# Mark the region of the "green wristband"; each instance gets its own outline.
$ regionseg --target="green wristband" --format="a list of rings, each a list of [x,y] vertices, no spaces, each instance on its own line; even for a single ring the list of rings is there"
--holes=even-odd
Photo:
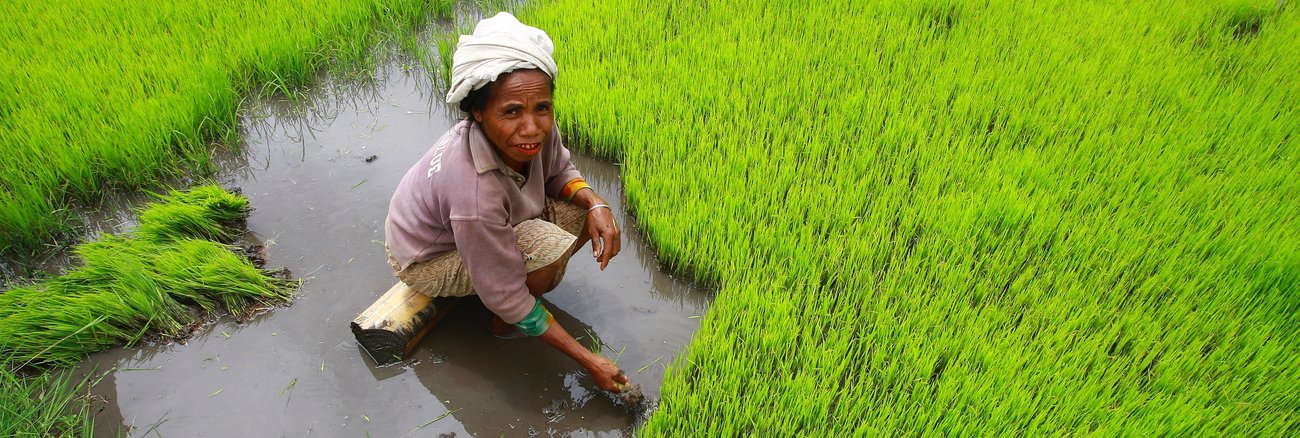
[[[529,336],[539,336],[547,331],[553,320],[552,316],[541,303],[540,299],[537,299],[533,308],[528,315],[513,325],[523,333]]]

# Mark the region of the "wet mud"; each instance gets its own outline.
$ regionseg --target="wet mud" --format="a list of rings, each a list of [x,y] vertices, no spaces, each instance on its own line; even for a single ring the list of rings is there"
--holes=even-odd
[[[536,339],[498,340],[486,332],[489,313],[476,298],[464,300],[426,336],[408,360],[390,367],[376,367],[354,340],[347,324],[396,281],[385,259],[383,226],[388,200],[403,174],[461,115],[445,107],[423,73],[395,61],[375,72],[371,82],[321,80],[321,85],[297,98],[256,101],[244,109],[242,151],[221,157],[219,181],[226,187],[240,187],[255,208],[248,220],[248,244],[260,244],[267,267],[284,267],[306,282],[291,306],[274,309],[241,324],[227,318],[204,326],[185,342],[120,348],[93,355],[80,369],[106,375],[96,387],[98,435],[159,436],[619,436],[633,433],[636,418],[615,399],[599,391],[575,362]],[[689,341],[710,299],[706,292],[663,272],[623,209],[618,169],[615,165],[577,155],[574,160],[588,181],[608,200],[624,230],[623,251],[603,273],[586,252],[574,256],[562,285],[545,297],[557,320],[583,344],[602,348],[642,390],[650,405],[657,399],[665,370]]]

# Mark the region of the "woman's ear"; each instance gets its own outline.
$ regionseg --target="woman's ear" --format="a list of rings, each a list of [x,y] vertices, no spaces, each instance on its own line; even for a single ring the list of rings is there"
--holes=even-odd
[[[472,118],[473,118],[475,122],[481,124],[482,122],[482,114],[481,110],[473,109],[471,109],[470,114]]]

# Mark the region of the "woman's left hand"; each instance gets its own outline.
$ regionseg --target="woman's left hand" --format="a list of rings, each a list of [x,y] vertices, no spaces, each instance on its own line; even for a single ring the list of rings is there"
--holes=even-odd
[[[593,256],[600,265],[600,270],[604,270],[612,258],[618,254],[621,248],[621,232],[614,220],[611,209],[606,207],[600,207],[589,211],[587,217],[587,233],[591,236]]]

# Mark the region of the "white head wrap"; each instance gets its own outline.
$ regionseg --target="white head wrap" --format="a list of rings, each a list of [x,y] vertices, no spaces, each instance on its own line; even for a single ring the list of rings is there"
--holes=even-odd
[[[539,69],[555,80],[558,70],[552,55],[555,46],[545,32],[537,28],[525,25],[508,12],[500,12],[496,16],[479,21],[472,35],[461,35],[457,49],[453,56],[452,79],[446,102],[455,104],[462,100],[473,90],[478,89],[495,80],[501,75],[519,69]]]

